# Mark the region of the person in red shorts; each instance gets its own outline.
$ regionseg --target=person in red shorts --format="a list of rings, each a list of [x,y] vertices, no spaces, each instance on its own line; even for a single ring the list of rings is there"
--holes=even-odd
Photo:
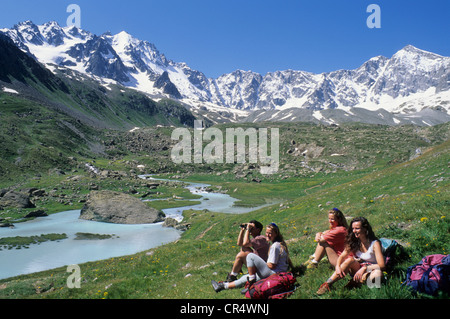
[[[347,234],[348,225],[344,215],[338,208],[332,208],[328,213],[329,229],[323,232],[317,233],[315,237],[317,244],[314,254],[310,256],[309,260],[304,263],[308,270],[316,268],[321,259],[326,255],[330,264],[334,267],[336,266],[336,262],[341,253],[345,250],[345,242]]]

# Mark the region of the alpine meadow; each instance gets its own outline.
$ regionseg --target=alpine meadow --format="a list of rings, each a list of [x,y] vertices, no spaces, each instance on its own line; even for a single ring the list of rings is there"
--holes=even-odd
[[[263,236],[268,225],[275,225],[280,232],[293,266],[289,270],[296,278],[295,288],[283,297],[293,303],[303,300],[448,300],[450,290],[443,277],[439,291],[431,295],[406,286],[408,269],[426,256],[450,254],[450,58],[407,44],[388,58],[376,53],[357,68],[318,73],[291,69],[262,73],[237,69],[213,78],[183,62],[172,61],[147,39],[141,40],[126,31],[97,35],[76,24],[63,26],[53,20],[39,25],[29,20],[0,28],[0,299],[115,299],[190,300],[171,312],[212,316],[217,312],[256,313],[273,315],[272,303],[246,304],[241,289],[215,289],[214,281],[223,285],[241,249],[237,241],[242,225],[256,219],[263,225]],[[305,266],[318,245],[316,234],[329,229],[329,212],[335,208],[343,213],[348,224],[356,217],[366,217],[377,238],[393,239],[399,245],[394,263],[383,269],[381,284],[374,287],[364,284],[349,290],[350,275],[336,282],[324,295],[317,292],[336,270],[326,256],[313,268]],[[373,23],[370,32],[381,32],[385,26],[383,19],[380,24]],[[250,274],[254,267],[243,265],[238,277]],[[212,299],[236,301],[235,305],[208,302]],[[256,284],[249,279],[246,289]]]

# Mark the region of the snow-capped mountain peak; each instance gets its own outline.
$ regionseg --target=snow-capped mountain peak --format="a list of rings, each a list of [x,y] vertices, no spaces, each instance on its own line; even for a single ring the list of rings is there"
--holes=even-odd
[[[131,35],[125,31],[122,31],[117,34],[112,36],[111,37],[111,43],[117,52],[118,53],[124,53],[130,50],[134,47],[139,46],[140,42],[138,39],[136,39]]]
[[[109,32],[99,36],[73,26],[62,27],[53,21],[38,26],[29,20],[16,24],[13,28],[0,30],[7,35],[23,50],[35,56],[37,60],[53,69],[54,65],[70,68],[108,82],[114,81],[128,87],[134,88],[154,96],[167,96],[179,99],[189,105],[194,112],[204,109],[208,112],[213,111],[229,117],[247,115],[258,110],[272,110],[271,120],[290,120],[290,108],[312,110],[317,118],[323,118],[323,110],[342,110],[350,113],[352,108],[358,107],[370,110],[384,109],[390,112],[409,114],[428,108],[438,109],[446,115],[450,110],[450,58],[422,50],[408,44],[391,57],[377,56],[370,59],[354,70],[340,70],[319,74],[293,70],[276,71],[263,75],[250,71],[237,70],[214,79],[206,77],[201,71],[193,70],[185,62],[175,62],[167,58],[152,43],[138,39],[124,30],[112,36]]]
[[[28,20],[27,21],[19,23],[14,26],[14,28],[17,32],[17,36],[21,37],[24,40],[29,43],[32,43],[37,45],[45,43],[44,42],[44,41],[41,34],[39,29],[32,21]],[[15,40],[17,39],[12,39]]]
[[[425,72],[431,72],[437,70],[435,69],[447,65],[448,67],[448,58],[441,56],[437,54],[422,50],[415,47],[411,45],[408,45],[393,55],[391,59],[391,64],[402,64],[409,67],[413,67],[421,70]]]
[[[167,66],[167,58],[157,50],[156,46],[148,42],[137,39],[125,31],[122,31],[117,34],[110,37],[110,42],[112,46],[123,60],[128,62],[131,65],[137,66],[141,70],[153,70],[152,64],[156,64],[162,66]],[[150,68],[146,68],[147,65]]]
[[[58,46],[64,43],[64,38],[68,37],[67,36],[63,29],[55,22],[53,21],[38,27],[40,32],[42,36],[48,44],[56,46]]]

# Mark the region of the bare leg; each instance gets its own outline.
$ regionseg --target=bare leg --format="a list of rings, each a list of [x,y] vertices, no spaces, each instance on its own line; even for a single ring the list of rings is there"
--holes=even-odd
[[[242,250],[236,255],[235,260],[232,268],[232,272],[238,274],[241,270],[243,265],[246,265],[246,259],[247,255],[252,251],[250,250],[245,250],[247,251]]]
[[[318,262],[324,257],[325,253],[325,246],[319,243],[318,243],[316,247],[316,249],[314,255],[314,260]]]
[[[355,273],[360,267],[360,266],[359,262],[354,259],[353,257],[349,257],[340,265],[341,273],[338,274],[336,270],[332,275],[326,282],[321,285],[316,293],[319,295],[321,295],[325,293],[330,290],[331,285],[335,282],[345,277],[345,276],[348,272],[353,273]]]
[[[320,242],[322,243],[318,243],[314,254],[314,260],[318,262],[326,255],[330,263],[335,268],[338,257],[337,253],[334,250],[329,244],[325,242]]]
[[[337,260],[339,256],[337,254],[335,250],[328,245],[325,246],[325,251],[328,258],[329,263],[334,267],[336,266]]]
[[[351,258],[347,258],[341,265],[341,268],[344,273],[347,274],[347,272],[353,273],[354,274],[360,268],[360,264],[355,259],[350,257]],[[329,281],[331,280],[331,284],[332,283],[342,278],[341,276],[336,273],[336,271],[335,271],[330,278]]]

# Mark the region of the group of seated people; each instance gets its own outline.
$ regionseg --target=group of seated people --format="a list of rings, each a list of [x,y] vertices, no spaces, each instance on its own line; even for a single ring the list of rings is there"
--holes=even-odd
[[[326,255],[329,262],[335,270],[331,276],[319,288],[316,294],[321,295],[330,291],[333,283],[345,277],[348,272],[352,278],[345,287],[350,288],[356,287],[366,282],[380,282],[385,268],[385,262],[380,241],[376,237],[367,219],[363,217],[355,218],[348,224],[344,215],[339,209],[334,208],[328,212],[329,230],[317,233],[315,237],[316,247],[314,252],[304,264],[307,269],[314,269]],[[258,280],[266,278],[275,273],[286,272],[294,268],[290,258],[288,248],[278,226],[274,223],[267,225],[265,236],[262,235],[263,225],[254,219],[248,223],[242,224],[237,243],[241,248],[235,259],[232,269],[225,281],[211,281],[213,288],[217,292],[227,289],[246,287],[243,292]],[[238,278],[244,264],[249,273]]]

